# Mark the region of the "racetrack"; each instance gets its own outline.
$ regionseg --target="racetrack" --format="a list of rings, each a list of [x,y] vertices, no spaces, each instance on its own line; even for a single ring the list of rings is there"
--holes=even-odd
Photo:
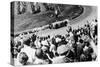
[[[78,7],[74,5],[65,5],[65,7],[60,8],[63,9],[61,8],[65,9],[59,14],[59,17],[56,17],[54,11],[47,11],[41,12],[37,14],[26,13],[21,15],[14,15],[14,22],[13,21],[12,24],[14,23],[14,29],[13,28],[11,29],[15,31],[14,32],[14,33],[21,32],[27,30],[33,29],[34,28],[43,26],[48,24],[53,23],[56,21],[62,21],[62,20],[74,17],[74,18],[81,15],[83,11],[82,12],[82,7]],[[49,16],[54,15],[51,17]],[[74,15],[75,14],[77,15]]]
[[[79,16],[75,18],[70,20],[70,23],[72,25],[72,27],[74,27],[74,28],[77,27],[77,24],[78,26],[80,25],[80,26],[84,24],[84,22],[87,22],[87,20],[91,21],[93,18],[97,18],[97,14],[96,13],[97,13],[97,10],[96,9],[98,8],[94,6],[83,6],[84,9],[83,13]],[[17,21],[18,22],[18,24],[15,23],[15,28],[14,28],[15,30],[14,30],[15,32],[14,33],[23,32],[23,29],[25,31],[26,28],[28,30],[28,29],[31,29],[34,28],[34,25],[37,25],[37,26],[42,26],[43,24],[42,23],[44,23],[44,25],[49,23],[48,22],[50,20],[56,21],[54,19],[57,19],[55,17],[52,17],[53,18],[45,17],[44,14],[42,18],[45,18],[41,20],[38,20],[41,21],[41,23],[37,23],[38,21],[37,20],[35,21],[34,19],[39,19],[38,17],[35,17],[35,18],[31,18],[27,20],[27,19],[25,19],[26,21],[23,22],[23,21],[20,20],[20,22],[22,22],[22,23],[19,23],[19,21]],[[28,17],[33,17],[34,16],[28,15]],[[44,21],[44,19],[48,19]],[[34,23],[30,21],[34,21]],[[26,22],[28,22],[27,24]],[[67,19],[67,16],[66,19]],[[36,23],[34,24],[34,23]],[[38,15],[37,15],[38,16]],[[41,16],[40,16],[41,17]],[[22,18],[21,18],[22,19]],[[25,23],[25,24],[24,24]],[[20,26],[19,26],[20,25]]]
[[[84,25],[86,22],[87,24],[87,21],[91,22],[93,19],[97,18],[97,13],[96,15],[97,11],[96,9],[98,8],[89,6],[84,6],[84,12],[78,17],[74,19],[70,20],[70,23],[73,28],[74,29],[79,27],[80,25],[80,27]],[[40,32],[36,33],[38,36],[43,36],[52,35],[50,36],[59,34],[63,35],[67,33],[66,30],[67,27],[61,27],[63,28],[51,30],[49,29],[42,31],[38,31]]]
[[[92,20],[97,18],[97,7],[95,6],[84,6],[84,12],[78,17],[72,20],[70,20],[70,24],[74,26],[72,27],[76,27],[78,25],[79,26],[80,24],[80,26],[84,24],[84,23],[88,21],[91,22]]]

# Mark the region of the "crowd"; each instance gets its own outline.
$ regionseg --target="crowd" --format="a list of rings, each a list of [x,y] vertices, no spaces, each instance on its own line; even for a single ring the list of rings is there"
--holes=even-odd
[[[11,44],[11,51],[12,57],[17,59],[19,63],[23,64],[21,65],[34,64],[49,64],[56,63],[52,60],[57,57],[64,56],[66,58],[65,63],[68,62],[74,62],[89,61],[93,61],[97,60],[97,35],[98,37],[97,30],[98,30],[97,27],[97,19],[96,19],[94,20],[92,21],[94,22],[87,22],[84,26],[77,28],[79,29],[73,29],[70,25],[66,30],[66,32],[69,32],[65,35],[59,35],[59,34],[51,36],[50,35],[43,37],[42,35],[41,37],[36,35],[36,34],[33,33],[32,36],[28,37],[24,37],[23,35],[23,37],[19,36],[18,38],[19,38],[18,40],[14,39],[14,42],[12,39]],[[55,29],[59,29],[57,28],[59,27],[55,28]]]

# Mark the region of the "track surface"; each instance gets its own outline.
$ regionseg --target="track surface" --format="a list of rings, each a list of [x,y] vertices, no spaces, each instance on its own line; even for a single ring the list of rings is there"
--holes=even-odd
[[[70,20],[70,23],[71,25],[74,29],[80,27],[78,26],[82,27],[80,26],[85,25],[83,24],[88,22],[87,21],[91,22],[93,19],[97,18],[97,10],[96,9],[98,8],[89,6],[84,6],[84,10],[83,14],[82,14],[78,17],[72,20]],[[54,35],[59,34],[63,35],[67,33],[66,30],[67,27],[63,27],[59,29],[54,30],[56,29],[52,30],[48,29],[43,31],[40,31],[36,34],[39,36],[41,36],[52,35],[50,36]],[[58,33],[58,31],[59,31],[59,32]]]
[[[97,7],[95,6],[84,6],[84,10],[83,14],[76,18],[72,20],[71,20],[70,24],[74,26],[72,27],[76,27],[77,25],[81,25],[80,26],[84,24],[85,22],[89,21],[90,23],[93,19],[97,18]]]
[[[92,18],[97,17],[97,14],[96,13],[98,12],[96,10],[97,8],[96,7],[92,7],[92,6],[83,6],[84,10],[82,14],[74,19],[70,20],[70,23],[73,27],[76,27],[77,25],[80,25],[80,26],[83,25],[84,22],[87,22],[88,19],[90,21]],[[27,27],[27,29],[32,29],[32,28],[34,25],[37,25],[37,26],[39,25],[40,26],[44,25],[40,23],[37,23],[37,20],[35,21],[34,19],[31,18],[31,19],[28,19],[28,20],[26,19],[26,21],[25,22],[21,21],[22,19],[25,19],[24,17],[23,18],[21,18],[20,22],[22,22],[22,24],[20,23],[15,24],[15,28],[14,27],[15,31],[14,31],[14,34],[18,32],[22,32],[22,30],[25,30],[25,28]],[[42,23],[44,23],[44,24],[48,24],[48,22],[45,22],[51,20],[51,19],[53,20],[57,18],[54,17],[50,19],[49,17],[46,17],[47,19],[46,21],[43,21],[46,18],[43,16],[44,19],[43,20],[38,20],[41,21]],[[34,20],[34,23],[30,21]],[[33,17],[29,15],[28,17]],[[19,27],[17,27],[18,25],[20,25]],[[27,21],[28,23],[26,24]],[[17,22],[19,22],[18,20]],[[21,17],[21,16],[18,16]],[[18,17],[16,18],[17,19]],[[16,23],[16,20],[15,20]],[[37,17],[36,18],[37,19]],[[37,16],[38,16],[38,15]],[[38,18],[39,19],[39,18]],[[67,19],[67,18],[66,18]],[[35,22],[36,22],[36,23]],[[25,24],[24,23],[25,23]],[[34,24],[35,23],[35,24]],[[16,25],[17,25],[17,26]]]
[[[27,12],[27,13],[20,15],[14,15],[14,33],[19,32],[20,32],[31,29],[38,27],[40,27],[48,24],[53,23],[57,20],[59,21],[73,17],[77,17],[77,16],[81,15],[82,11],[81,12],[82,8],[79,8],[78,6],[78,8],[74,6],[69,5],[65,5],[67,6],[63,7],[64,10],[60,12],[62,13],[59,15],[61,15],[58,19],[55,15],[54,12],[55,11],[48,11],[44,12],[46,11],[42,12],[38,13],[39,14],[34,14],[34,15],[30,13]],[[54,15],[53,17],[50,17],[50,15]],[[71,17],[68,17],[69,16]]]

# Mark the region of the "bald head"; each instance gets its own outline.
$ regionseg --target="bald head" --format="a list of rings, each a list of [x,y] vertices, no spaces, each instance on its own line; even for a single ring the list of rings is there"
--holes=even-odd
[[[26,64],[29,58],[25,52],[21,52],[19,55],[19,62],[24,65]]]
[[[39,58],[42,58],[43,56],[43,50],[41,49],[36,49],[35,55]]]

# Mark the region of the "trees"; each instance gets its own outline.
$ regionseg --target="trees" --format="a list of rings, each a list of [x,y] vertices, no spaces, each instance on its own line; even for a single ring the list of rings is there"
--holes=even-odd
[[[44,3],[32,2],[25,2],[21,1],[18,1],[14,2],[14,11],[15,15],[20,15],[26,13],[32,13],[33,14],[38,13],[42,11],[47,11],[46,5]]]
[[[24,2],[17,2],[18,8],[17,6],[18,14],[23,14],[26,10],[26,3]]]

